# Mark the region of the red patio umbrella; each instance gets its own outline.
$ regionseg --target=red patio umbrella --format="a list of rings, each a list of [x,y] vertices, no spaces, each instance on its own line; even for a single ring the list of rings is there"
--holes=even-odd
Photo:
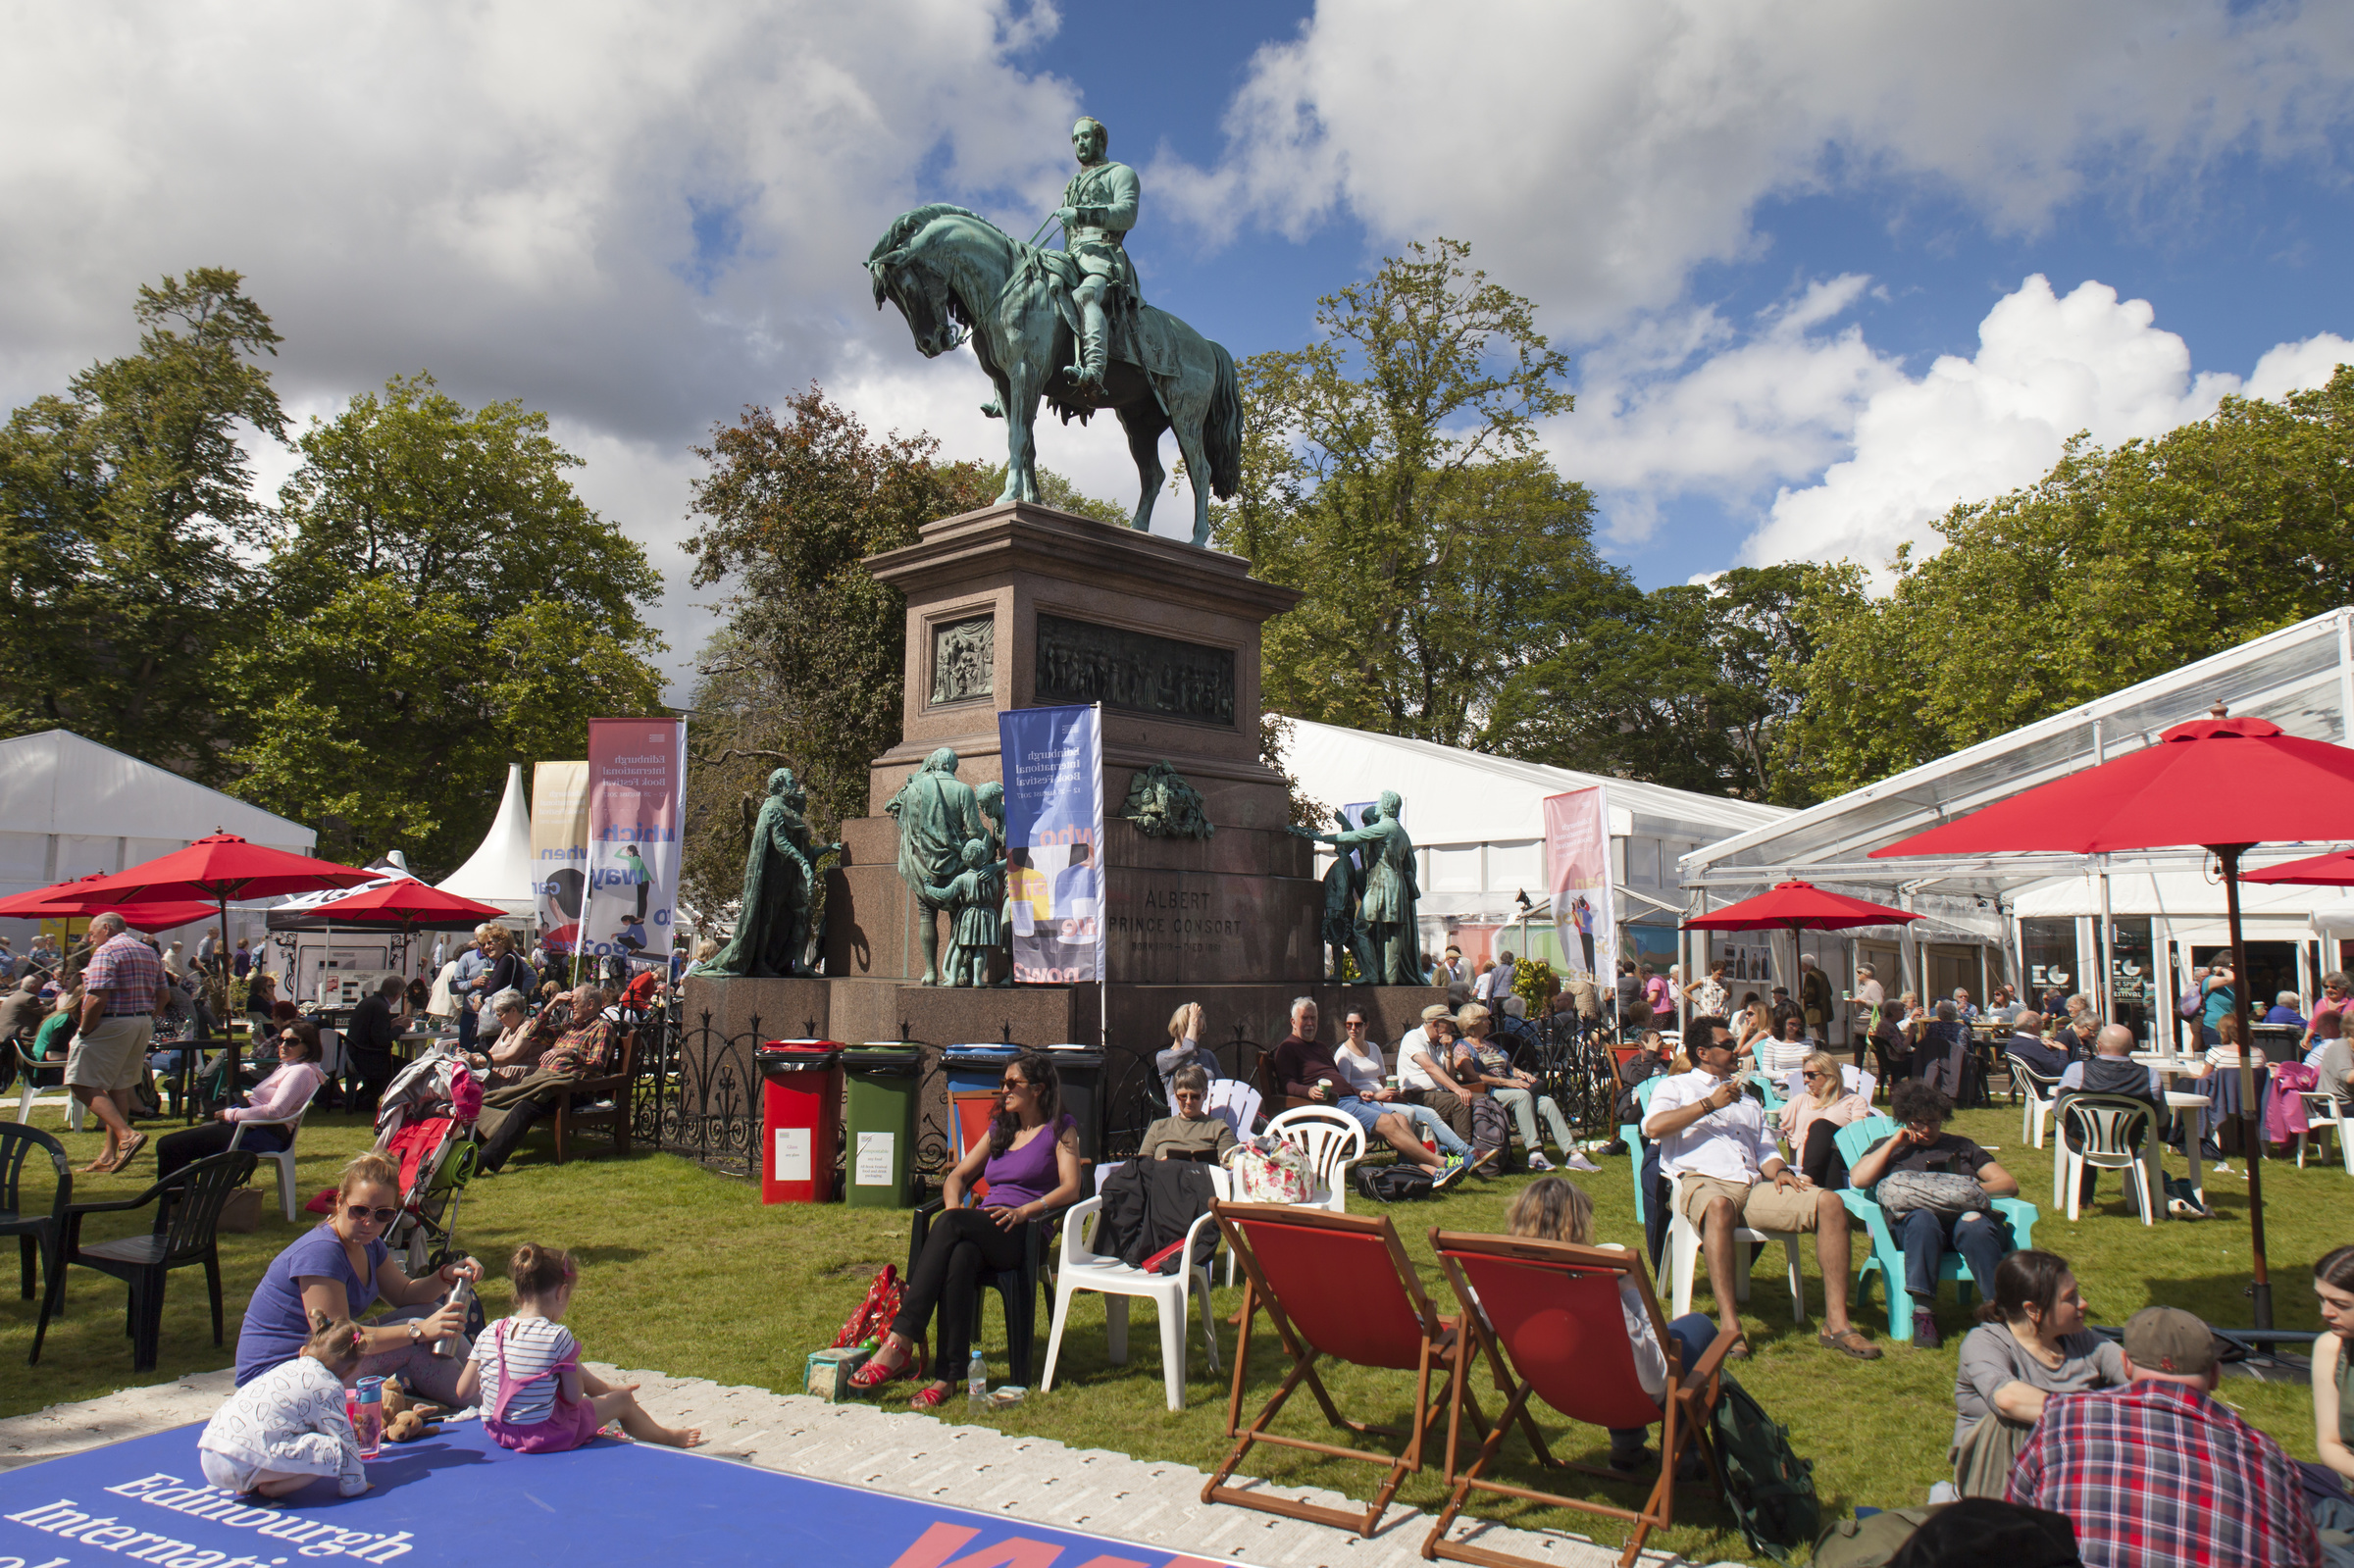
[[[484,922],[503,920],[505,910],[447,892],[414,880],[399,879],[317,904],[305,913],[337,928],[395,929],[405,933],[415,929],[441,930],[469,929]]]
[[[130,928],[151,933],[194,923],[213,913],[213,905],[202,901],[184,900],[127,905],[85,901],[77,896],[78,886],[99,880],[104,874],[95,874],[0,899],[0,918],[60,919],[82,917],[111,910],[122,915]]]
[[[2035,851],[2088,854],[2193,845],[2218,855],[2224,875],[2240,1039],[2242,1138],[2248,1147],[2255,1320],[2259,1330],[2273,1327],[2261,1190],[2262,1141],[2257,1129],[2253,1070],[2244,1046],[2251,1041],[2237,868],[2241,854],[2258,843],[2341,840],[2354,817],[2354,749],[2289,735],[2262,718],[2228,718],[2219,702],[2208,719],[2173,726],[2152,746],[2028,790],[1945,825],[1871,852],[1872,858]]]
[[[1789,930],[1795,943],[1802,930],[1835,931],[1872,925],[1910,922],[1920,918],[1918,914],[1826,891],[1805,882],[1793,880],[1776,884],[1766,892],[1684,922],[1684,930]]]
[[[2271,885],[2354,885],[2354,849],[2297,859],[2242,876],[2243,883]]]
[[[78,886],[77,895],[99,909],[179,899],[210,899],[217,910],[222,950],[229,949],[226,907],[230,898],[260,897],[361,885],[376,880],[380,874],[253,843],[233,835],[215,833],[178,850],[114,875],[86,882]]]

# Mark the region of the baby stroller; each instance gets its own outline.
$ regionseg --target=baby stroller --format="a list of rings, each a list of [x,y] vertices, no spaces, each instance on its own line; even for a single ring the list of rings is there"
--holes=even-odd
[[[385,1236],[386,1243],[410,1277],[418,1277],[462,1255],[453,1239],[460,1198],[475,1171],[479,1147],[473,1125],[482,1105],[481,1086],[453,1046],[435,1046],[399,1073],[379,1100],[377,1147],[400,1163],[400,1214]]]

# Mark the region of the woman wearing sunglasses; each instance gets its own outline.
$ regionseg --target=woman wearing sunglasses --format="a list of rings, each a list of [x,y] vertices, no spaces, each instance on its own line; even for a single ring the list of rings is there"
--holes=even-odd
[[[239,1122],[261,1124],[246,1128],[236,1146],[260,1152],[279,1152],[288,1146],[290,1134],[281,1123],[305,1109],[326,1076],[316,1063],[321,1052],[317,1027],[298,1019],[281,1027],[277,1037],[279,1066],[255,1087],[244,1105],[218,1109],[213,1121],[167,1135],[158,1144],[158,1181],[168,1179],[194,1160],[227,1150],[237,1137]]]
[[[938,1358],[930,1369],[940,1374],[913,1395],[912,1407],[927,1411],[943,1405],[967,1364],[981,1272],[1015,1268],[1022,1261],[1022,1224],[1077,1201],[1082,1194],[1076,1121],[1061,1110],[1058,1073],[1045,1053],[1024,1049],[1003,1068],[998,1104],[988,1138],[967,1151],[944,1184],[943,1212],[930,1228],[923,1250],[909,1272],[900,1309],[873,1359],[851,1376],[853,1387],[864,1391],[926,1370],[920,1344],[937,1309],[939,1317]],[[989,1186],[979,1207],[965,1208],[966,1193],[977,1178]]]
[[[331,1217],[277,1255],[252,1293],[238,1338],[235,1380],[240,1387],[303,1351],[314,1311],[356,1322],[381,1303],[393,1311],[360,1330],[361,1364],[358,1376],[401,1375],[412,1394],[453,1406],[469,1344],[462,1337],[465,1312],[444,1300],[458,1281],[480,1279],[482,1268],[472,1257],[445,1265],[425,1278],[412,1280],[390,1257],[384,1236],[399,1213],[399,1167],[388,1155],[370,1149],[344,1165]],[[456,1354],[438,1357],[433,1347],[444,1338],[457,1338]]]

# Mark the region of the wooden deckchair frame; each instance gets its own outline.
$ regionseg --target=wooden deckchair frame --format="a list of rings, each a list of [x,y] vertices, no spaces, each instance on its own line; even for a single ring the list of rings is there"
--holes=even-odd
[[[1202,1491],[1203,1503],[1223,1502],[1331,1526],[1370,1538],[1405,1477],[1423,1468],[1427,1442],[1443,1412],[1465,1410],[1483,1436],[1488,1431],[1476,1398],[1462,1386],[1463,1355],[1455,1321],[1441,1318],[1428,1298],[1395,1230],[1386,1216],[1361,1217],[1289,1205],[1230,1203],[1220,1200],[1211,1207],[1245,1275],[1245,1293],[1235,1353],[1226,1431],[1238,1442]],[[1411,1431],[1356,1421],[1343,1415],[1314,1368],[1322,1353],[1299,1332],[1267,1280],[1240,1221],[1252,1221],[1381,1238],[1393,1267],[1394,1279],[1422,1327]],[[1387,1467],[1382,1484],[1362,1513],[1272,1495],[1263,1489],[1235,1488],[1225,1484],[1254,1444],[1262,1442]],[[1264,1308],[1292,1364],[1286,1376],[1246,1431],[1241,1416],[1253,1325],[1259,1309]],[[1387,1437],[1402,1445],[1394,1453],[1284,1436],[1267,1430],[1292,1395],[1305,1383],[1332,1428],[1363,1437]],[[1364,1290],[1379,1290],[1379,1277],[1362,1282]],[[1497,1365],[1498,1388],[1505,1388],[1502,1364]]]
[[[1455,1389],[1460,1392],[1473,1340],[1496,1368],[1509,1401],[1467,1469],[1458,1470],[1459,1420],[1451,1415],[1446,1466],[1454,1490],[1423,1544],[1422,1556],[1506,1568],[1549,1561],[1445,1539],[1447,1532],[1474,1491],[1620,1519],[1635,1526],[1619,1560],[1619,1568],[1631,1568],[1652,1529],[1672,1526],[1675,1471],[1686,1447],[1698,1447],[1720,1493],[1725,1484],[1719,1460],[1708,1439],[1709,1416],[1716,1398],[1721,1363],[1740,1335],[1721,1328],[1697,1366],[1686,1372],[1638,1253],[1539,1239],[1443,1231],[1433,1227],[1430,1239],[1474,1333],[1457,1342]],[[1542,1440],[1529,1407],[1534,1393],[1533,1381],[1519,1374],[1492,1327],[1474,1306],[1476,1295],[1456,1254],[1475,1254],[1544,1270],[1574,1268],[1621,1274],[1635,1282],[1667,1362],[1659,1476],[1642,1507],[1634,1510],[1485,1479],[1513,1424],[1524,1428],[1540,1464],[1626,1483],[1635,1478],[1612,1470],[1555,1458]]]

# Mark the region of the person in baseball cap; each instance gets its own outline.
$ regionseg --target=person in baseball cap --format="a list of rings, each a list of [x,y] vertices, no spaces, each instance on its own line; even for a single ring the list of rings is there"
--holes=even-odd
[[[2161,1568],[2196,1564],[2279,1564],[2318,1568],[2319,1548],[2301,1473],[2279,1445],[2210,1396],[2220,1375],[2217,1339],[2198,1317],[2175,1307],[2150,1307],[2127,1320],[2122,1344],[2131,1381],[2125,1388],[2051,1396],[2008,1478],[2006,1501],[2067,1516],[2085,1568]]]

